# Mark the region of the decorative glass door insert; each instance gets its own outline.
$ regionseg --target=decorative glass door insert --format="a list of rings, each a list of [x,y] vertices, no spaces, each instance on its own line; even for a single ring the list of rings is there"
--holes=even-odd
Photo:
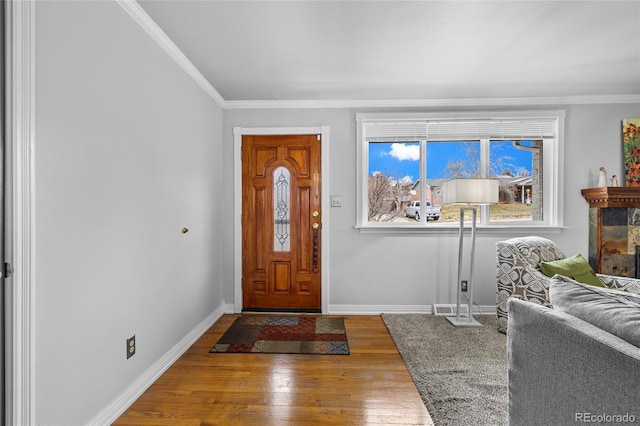
[[[274,180],[273,199],[274,197],[274,252],[290,252],[290,171],[286,168],[282,166],[275,169],[273,176]]]

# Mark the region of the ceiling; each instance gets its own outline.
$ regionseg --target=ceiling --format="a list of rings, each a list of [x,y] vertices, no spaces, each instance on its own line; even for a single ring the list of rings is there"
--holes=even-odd
[[[278,101],[474,99],[624,95],[640,95],[640,1],[359,1],[290,1],[138,0],[141,6],[226,101]]]

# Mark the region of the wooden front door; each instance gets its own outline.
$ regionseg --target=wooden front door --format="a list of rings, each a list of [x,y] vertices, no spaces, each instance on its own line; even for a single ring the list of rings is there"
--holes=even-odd
[[[243,269],[242,286],[244,310],[320,311],[321,303],[320,255],[321,251],[321,185],[320,173],[321,144],[319,135],[255,136],[244,135],[242,141],[242,259]]]

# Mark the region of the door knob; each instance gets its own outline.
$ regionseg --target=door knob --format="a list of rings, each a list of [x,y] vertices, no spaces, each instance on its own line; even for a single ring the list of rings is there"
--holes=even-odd
[[[312,215],[314,218],[319,216],[319,211],[315,210],[312,213]]]
[[[312,228],[316,230],[319,229],[320,226],[319,223],[313,223],[312,226]]]

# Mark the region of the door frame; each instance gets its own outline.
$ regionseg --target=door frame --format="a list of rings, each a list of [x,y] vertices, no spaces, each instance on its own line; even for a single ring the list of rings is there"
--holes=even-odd
[[[330,205],[328,163],[329,165],[329,126],[320,126],[316,127],[233,127],[234,141],[234,222],[233,226],[234,230],[234,313],[241,313],[243,308],[242,303],[242,165],[241,153],[242,136],[247,135],[298,135],[317,134],[321,135],[321,210],[323,214],[321,240],[321,312],[324,314],[328,313],[329,292],[328,285],[329,257],[329,225],[330,215],[328,214]]]
[[[35,420],[35,243],[35,36],[35,0],[5,2],[5,21],[7,25],[5,50],[6,58],[5,69],[7,106],[6,115],[5,175],[6,179],[5,224],[6,258],[12,265],[13,275],[4,281],[7,288],[7,332],[6,365],[7,372],[6,395],[6,419],[7,424],[33,424]]]

